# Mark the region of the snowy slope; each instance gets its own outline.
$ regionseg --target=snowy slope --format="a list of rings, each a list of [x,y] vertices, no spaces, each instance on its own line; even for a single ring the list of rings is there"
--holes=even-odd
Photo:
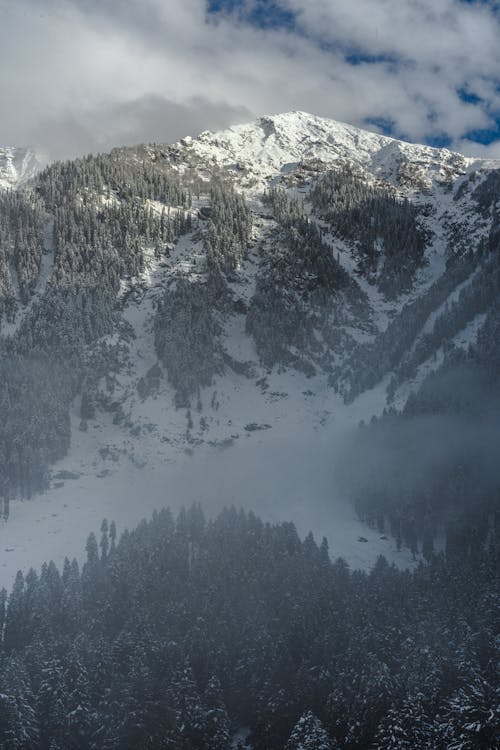
[[[0,190],[16,188],[28,180],[44,167],[47,162],[47,157],[31,148],[11,147],[0,147]]]
[[[359,523],[334,482],[336,449],[359,422],[381,413],[387,403],[386,388],[391,374],[385,372],[379,383],[347,406],[329,383],[328,373],[318,370],[313,378],[289,367],[263,368],[252,337],[246,331],[244,312],[236,311],[220,320],[224,352],[246,368],[244,372],[228,366],[187,410],[175,408],[175,394],[154,348],[153,328],[156,305],[165,288],[181,273],[192,280],[203,275],[204,261],[200,234],[206,226],[198,211],[202,203],[195,201],[193,209],[194,228],[165,257],[158,258],[146,247],[146,267],[140,278],[124,280],[122,320],[133,337],[117,330],[106,342],[121,346],[123,363],[119,371],[99,385],[124,416],[117,422],[110,411],[102,410],[81,430],[78,398],[72,407],[72,445],[68,456],[53,466],[49,491],[30,502],[11,502],[9,520],[0,524],[0,585],[9,585],[17,569],[40,564],[49,557],[61,562],[65,555],[81,554],[87,533],[98,528],[103,517],[113,518],[122,531],[158,507],[199,501],[210,512],[232,503],[254,509],[268,520],[295,520],[300,532],[328,536],[333,555],[342,555],[355,567],[370,567],[381,553],[402,565],[412,564],[406,552],[398,552],[393,541]],[[218,133],[206,133],[164,148],[180,173],[194,171],[206,178],[219,169],[243,192],[253,214],[254,238],[247,257],[234,274],[229,286],[242,311],[252,298],[263,255],[276,245],[278,227],[262,200],[263,190],[278,184],[310,210],[306,195],[310,185],[326,168],[347,162],[362,171],[368,183],[389,186],[416,206],[425,207],[421,219],[430,233],[425,262],[410,288],[393,300],[387,300],[374,283],[360,274],[353,247],[336,236],[329,228],[321,227],[334,256],[366,296],[370,319],[361,326],[351,319],[345,327],[353,341],[368,344],[396,318],[407,303],[417,300],[446,272],[446,255],[451,238],[460,231],[480,239],[489,231],[488,220],[478,212],[468,187],[457,200],[457,188],[468,180],[476,187],[499,163],[470,159],[449,151],[406,143],[301,112],[268,117]],[[36,154],[20,150],[0,149],[0,187],[12,186],[26,180],[37,168]],[[412,389],[443,359],[440,346],[433,357],[422,364],[414,380],[399,387],[396,402],[401,408]],[[143,399],[138,393],[138,382],[156,365],[163,371],[157,390]],[[485,316],[476,316],[454,340],[465,349],[474,340]],[[422,323],[425,332],[447,301],[445,295]],[[459,286],[448,293],[452,302],[458,296]],[[47,271],[40,284],[46,284],[50,259],[47,254]]]

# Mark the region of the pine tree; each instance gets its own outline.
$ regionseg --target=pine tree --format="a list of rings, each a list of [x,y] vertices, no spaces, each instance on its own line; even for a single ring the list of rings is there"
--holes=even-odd
[[[438,718],[438,735],[449,750],[488,750],[500,747],[500,687],[496,684],[491,684],[480,674],[474,670],[465,684],[450,696],[442,708],[441,714]]]
[[[206,750],[230,750],[231,744],[230,722],[226,707],[223,698],[220,682],[216,676],[212,676],[209,681],[204,693],[204,703],[206,707]]]
[[[427,750],[432,744],[434,734],[432,725],[427,716],[424,704],[424,697],[420,694],[406,696],[401,706],[391,708],[387,715],[381,722],[376,735],[375,746],[376,750]]]
[[[15,656],[11,656],[2,666],[2,672],[0,676],[0,747],[15,750],[38,750],[39,729],[35,707],[35,701],[31,687],[29,677],[22,661]]]
[[[302,715],[294,727],[284,750],[334,750],[335,746],[319,719],[310,711]]]
[[[9,597],[7,612],[5,618],[5,625],[3,637],[3,641],[4,647],[8,652],[15,649],[20,649],[24,644],[24,635],[26,627],[26,623],[27,613],[25,601],[25,586],[24,577],[21,571],[18,571],[12,591]]]
[[[101,558],[104,562],[107,557],[109,549],[109,539],[108,535],[109,531],[109,527],[107,519],[103,519],[101,526],[101,539],[100,543],[101,553]]]
[[[49,748],[52,742],[61,747],[65,747],[67,738],[68,693],[62,665],[57,659],[51,659],[46,661],[42,669],[40,686],[36,696],[36,711],[40,724],[40,741],[42,745]]]

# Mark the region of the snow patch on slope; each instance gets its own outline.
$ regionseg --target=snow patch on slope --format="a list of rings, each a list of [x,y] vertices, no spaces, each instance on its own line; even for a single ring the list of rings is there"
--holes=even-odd
[[[0,148],[0,189],[10,189],[17,188],[31,178],[45,166],[48,162],[48,157],[31,148],[9,147]]]

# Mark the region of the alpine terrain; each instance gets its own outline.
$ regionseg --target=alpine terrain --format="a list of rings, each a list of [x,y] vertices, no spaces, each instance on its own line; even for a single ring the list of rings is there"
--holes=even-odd
[[[142,145],[42,167],[34,151],[0,148],[0,586],[13,587],[7,609],[1,604],[0,748],[177,748],[299,750],[497,747],[500,713],[494,667],[498,616],[500,337],[500,163],[401,141],[301,112],[290,112],[167,145]],[[118,540],[119,533],[154,513],[153,520]]]
[[[97,513],[76,523],[83,534],[106,513],[126,522],[139,520],[149,507],[139,488],[150,484],[155,508],[172,483],[185,487],[183,501],[260,502],[247,495],[249,475],[264,484],[250,493],[265,493],[265,505],[292,512],[300,526],[328,530],[324,507],[316,507],[315,493],[328,505],[335,494],[328,474],[338,435],[388,408],[399,412],[425,411],[425,393],[455,360],[481,359],[496,366],[500,165],[432,148],[405,143],[296,111],[173,144],[116,149],[111,153],[48,166],[33,178],[36,162],[32,151],[3,150],[2,186],[12,185],[0,194],[0,250],[1,376],[0,477],[5,514],[12,517],[1,533],[12,550],[7,569],[22,567],[36,534],[41,563],[53,549],[53,537],[45,549],[40,537],[58,530],[62,511]],[[35,495],[40,508],[10,502]],[[389,551],[375,533],[373,554]],[[308,489],[312,469],[320,485]],[[446,397],[460,399],[457,383]]]

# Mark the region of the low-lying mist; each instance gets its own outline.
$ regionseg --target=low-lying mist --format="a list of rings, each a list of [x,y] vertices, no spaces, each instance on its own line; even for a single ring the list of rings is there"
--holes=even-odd
[[[469,514],[493,507],[500,490],[500,401],[494,385],[483,370],[466,365],[450,369],[431,379],[417,395],[410,398],[403,414],[387,414],[351,434],[339,451],[339,458],[335,474],[340,493],[353,499],[362,515],[368,518],[397,512],[409,515],[432,514],[434,522],[458,521]]]
[[[394,542],[382,538],[358,520],[353,506],[338,488],[337,475],[339,461],[334,458],[353,428],[352,413],[340,410],[329,426],[316,429],[306,423],[285,435],[278,427],[240,439],[226,449],[209,447],[194,450],[193,455],[165,455],[165,464],[141,469],[125,461],[105,478],[88,475],[66,480],[63,487],[52,489],[28,502],[12,502],[8,520],[0,531],[10,554],[4,554],[0,574],[0,585],[9,585],[18,568],[39,567],[44,561],[53,559],[60,565],[66,556],[82,558],[87,534],[99,529],[102,519],[115,520],[119,532],[134,527],[156,509],[167,506],[175,513],[183,506],[199,503],[208,517],[213,517],[223,508],[231,505],[253,511],[267,521],[293,521],[302,537],[311,530],[318,541],[327,536],[332,557],[343,556],[352,567],[369,568],[382,553],[406,566],[409,561],[408,555],[398,555]],[[360,536],[369,542],[358,542]]]

